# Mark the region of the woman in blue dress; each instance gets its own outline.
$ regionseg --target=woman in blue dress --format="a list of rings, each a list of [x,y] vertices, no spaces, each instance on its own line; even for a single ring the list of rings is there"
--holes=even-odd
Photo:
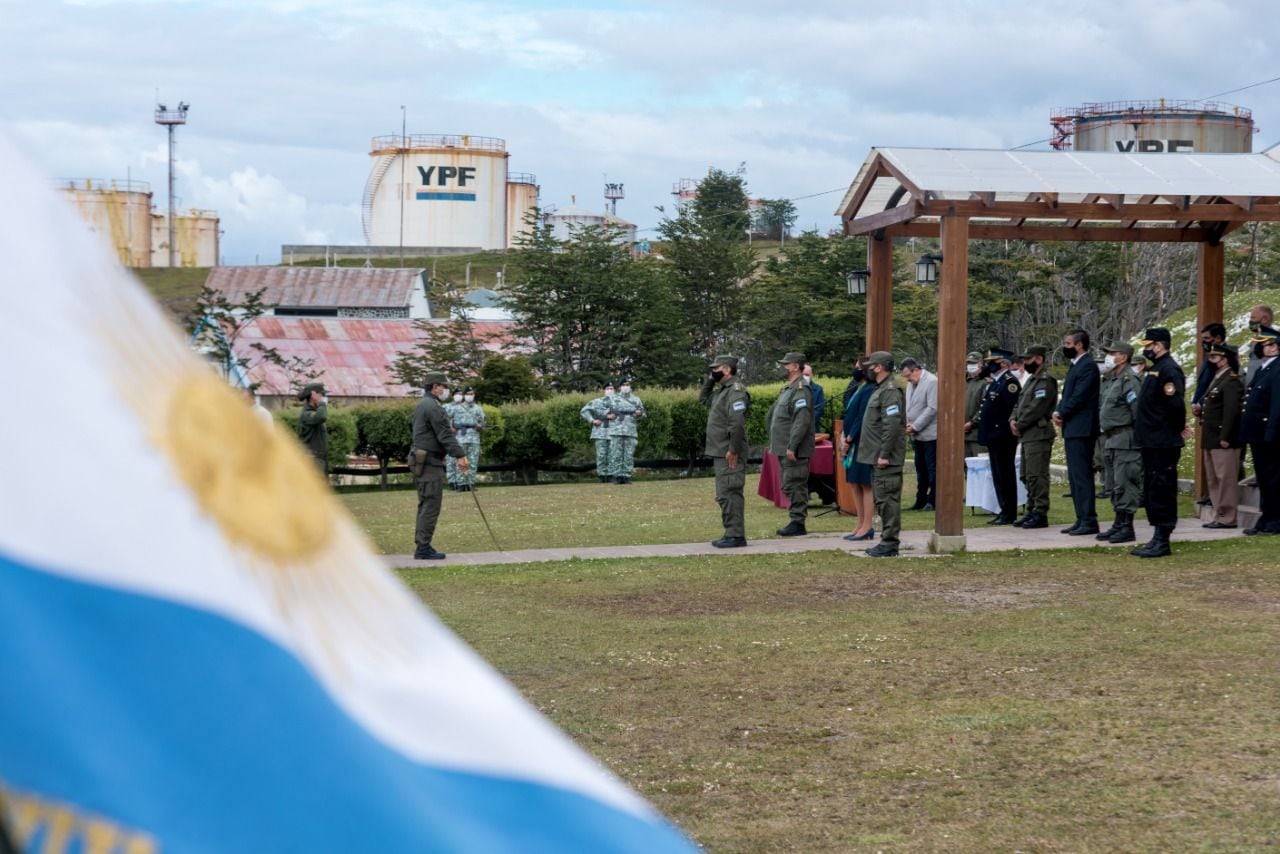
[[[858,523],[854,531],[844,536],[846,540],[868,540],[874,537],[873,523],[874,505],[871,483],[872,470],[870,465],[856,462],[857,446],[868,401],[875,386],[865,377],[865,355],[856,362],[852,377],[861,383],[848,401],[843,416],[841,449],[846,481],[852,488]]]

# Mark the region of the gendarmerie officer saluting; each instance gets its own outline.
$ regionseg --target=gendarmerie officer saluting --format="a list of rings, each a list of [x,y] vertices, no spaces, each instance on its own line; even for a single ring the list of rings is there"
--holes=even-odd
[[[734,548],[748,545],[745,537],[743,489],[745,484],[747,445],[745,422],[750,406],[750,396],[746,388],[737,378],[738,359],[733,356],[719,356],[711,364],[711,371],[701,390],[700,401],[709,408],[704,452],[713,459],[715,482],[715,499],[721,510],[725,535],[710,544],[718,548]]]
[[[1010,420],[1013,434],[1020,440],[1022,449],[1022,474],[1027,490],[1026,514],[1013,524],[1018,527],[1031,528],[1043,528],[1048,526],[1050,463],[1052,447],[1056,434],[1050,417],[1058,401],[1058,382],[1045,369],[1048,349],[1039,345],[1027,348],[1023,358],[1028,377],[1021,391]]]
[[[893,357],[887,351],[875,351],[866,358],[866,368],[875,386],[868,400],[858,443],[857,462],[872,466],[872,483],[875,505],[882,522],[881,542],[864,553],[873,557],[892,557],[898,555],[900,544],[902,473],[905,460],[906,434],[905,397],[893,380]]]
[[[1131,554],[1141,557],[1160,557],[1171,555],[1170,536],[1177,523],[1177,466],[1184,442],[1182,434],[1186,424],[1185,383],[1184,373],[1170,354],[1171,336],[1168,328],[1147,328],[1141,343],[1143,354],[1151,363],[1145,374],[1139,393],[1134,431],[1135,442],[1142,450],[1145,504],[1148,519],[1154,530],[1152,539],[1146,544],[1131,550]]]
[[[1014,523],[1017,513],[1017,476],[1015,462],[1018,440],[1011,430],[1010,419],[1022,388],[1009,369],[1014,354],[1006,349],[992,348],[984,359],[986,371],[991,378],[983,396],[982,404],[977,417],[978,427],[978,441],[988,449],[992,479],[1000,509],[998,515],[987,523],[991,525],[1005,525]]]
[[[1253,345],[1250,367],[1253,373],[1247,388],[1239,440],[1248,444],[1252,452],[1262,514],[1254,526],[1244,531],[1246,535],[1267,534],[1280,534],[1280,358],[1280,333],[1270,327],[1261,327],[1251,340]]]

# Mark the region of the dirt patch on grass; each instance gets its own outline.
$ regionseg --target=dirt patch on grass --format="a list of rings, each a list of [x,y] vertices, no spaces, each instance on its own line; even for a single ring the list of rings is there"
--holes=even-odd
[[[1273,596],[1241,590],[1217,593],[1200,598],[1204,603],[1217,607],[1232,610],[1259,613],[1280,613],[1280,599]]]

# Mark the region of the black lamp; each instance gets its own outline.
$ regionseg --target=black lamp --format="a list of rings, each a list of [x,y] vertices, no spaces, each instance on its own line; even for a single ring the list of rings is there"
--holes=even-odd
[[[942,260],[942,256],[925,253],[918,258],[916,264],[916,282],[921,285],[936,285],[938,278],[938,262]]]
[[[869,270],[854,270],[847,273],[846,277],[847,291],[849,296],[861,296],[867,293],[869,278]]]

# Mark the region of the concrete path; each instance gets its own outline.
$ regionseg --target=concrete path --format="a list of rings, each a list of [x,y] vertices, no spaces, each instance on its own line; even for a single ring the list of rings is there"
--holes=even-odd
[[[515,550],[500,552],[451,553],[443,561],[419,561],[408,555],[385,555],[384,560],[389,567],[507,564],[558,561],[578,558],[583,560],[617,558],[797,553],[822,550],[840,550],[865,560],[864,550],[880,541],[850,542],[837,533],[823,533],[794,538],[777,538],[751,541],[746,548],[718,549],[704,543]],[[1126,551],[1134,545],[1115,546],[1095,540],[1093,536],[1074,537],[1060,534],[1061,526],[1026,531],[1009,526],[991,527],[966,528],[968,552],[1104,547]],[[1181,519],[1172,539],[1175,550],[1179,543],[1229,539],[1242,536],[1240,530],[1211,530],[1202,528],[1199,519]],[[902,556],[932,557],[927,549],[931,531],[902,532]],[[1151,528],[1143,521],[1135,525],[1139,545],[1151,539]]]

